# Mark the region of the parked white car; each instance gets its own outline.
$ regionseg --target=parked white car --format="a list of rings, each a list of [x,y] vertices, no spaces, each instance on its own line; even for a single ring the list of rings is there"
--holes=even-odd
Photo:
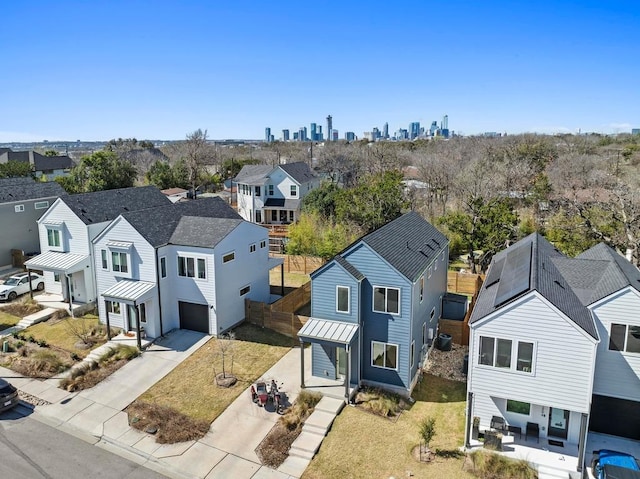
[[[22,273],[20,274],[14,275],[5,280],[4,284],[0,284],[0,300],[13,300],[17,298],[17,296],[28,293],[30,289],[29,284],[28,273]],[[44,289],[44,279],[41,275],[34,273],[30,273],[31,277],[31,286],[33,290],[38,290],[40,291]]]

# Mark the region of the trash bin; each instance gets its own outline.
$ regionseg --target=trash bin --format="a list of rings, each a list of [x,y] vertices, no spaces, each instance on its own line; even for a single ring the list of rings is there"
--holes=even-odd
[[[465,375],[469,374],[468,373],[468,363],[469,355],[467,354],[465,354],[463,360],[462,373]]]
[[[449,351],[451,350],[451,346],[452,336],[448,334],[442,333],[438,335],[438,349],[442,351]]]

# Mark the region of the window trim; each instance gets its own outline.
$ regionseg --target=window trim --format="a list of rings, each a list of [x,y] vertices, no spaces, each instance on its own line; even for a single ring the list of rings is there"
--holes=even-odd
[[[514,400],[510,399],[506,399],[505,406],[505,411],[512,414],[517,414],[523,416],[530,417],[531,415],[531,403],[529,402]],[[514,403],[527,404],[529,407],[529,412],[525,413],[513,410],[509,410],[509,402]]]
[[[424,291],[425,279],[424,274],[423,274],[420,279],[419,284],[419,295],[420,303],[422,303],[424,299]]]
[[[351,302],[350,293],[350,287],[348,286],[340,285],[336,285],[336,312],[342,314],[350,314],[350,300]],[[347,307],[346,311],[344,310],[340,310],[339,307],[339,293],[340,289],[346,289],[347,291]]]
[[[52,249],[60,251],[64,248],[63,247],[62,228],[58,226],[46,225],[45,224],[45,228],[47,232],[47,246]],[[50,233],[55,233],[54,237],[57,236],[58,244],[51,244],[51,238]]]
[[[222,255],[222,263],[224,264],[232,262],[235,260],[235,250],[230,252],[229,252]]]
[[[401,316],[401,290],[400,288],[384,286],[374,285],[372,287],[372,311],[375,313],[385,314],[389,314],[395,316]],[[398,312],[392,312],[388,311],[388,297],[387,290],[396,290],[398,293]],[[381,311],[376,309],[375,304],[375,295],[376,289],[385,289],[385,311]]]
[[[177,253],[177,276],[180,278],[187,278],[199,281],[207,281],[207,260],[205,256],[198,256],[193,254]],[[189,268],[188,261],[193,260],[193,275],[189,275]],[[184,274],[181,274],[181,265],[183,265]],[[203,262],[202,269],[201,268],[201,262]]]
[[[266,247],[266,242],[267,244],[266,240],[261,240],[260,243],[260,247],[261,249]]]
[[[49,208],[49,201],[36,201],[38,202],[34,202],[34,209],[38,210],[41,209],[45,209]]]
[[[609,338],[608,351],[616,353],[635,355],[640,355],[640,350],[639,352],[633,351],[628,351],[629,341],[630,329],[631,328],[640,328],[640,325],[625,323],[616,323],[612,322],[610,325],[608,333],[609,333]],[[612,349],[612,331],[614,326],[624,326],[624,334],[623,345],[622,349]]]
[[[114,301],[107,301],[107,305],[105,305],[106,310],[109,314],[118,315],[122,315],[122,307],[120,302]],[[118,311],[116,312],[115,313],[114,306],[115,305],[119,306],[117,307]]]
[[[249,245],[249,253],[255,253],[257,247],[256,243],[253,243]]]
[[[239,294],[241,297],[247,295],[251,290],[251,285],[249,284],[239,289]]]
[[[298,197],[298,190],[297,185],[293,184],[291,184],[290,187],[290,196],[293,197]]]
[[[398,367],[399,351],[400,349],[398,344],[372,340],[371,343],[371,366],[375,368],[390,370],[398,371]],[[392,346],[396,348],[395,368],[391,368],[383,365],[382,366],[374,364],[375,357],[374,356],[374,344],[384,345],[384,349],[383,364],[386,364],[387,346]]]
[[[518,374],[529,376],[535,375],[536,354],[537,348],[537,341],[533,340],[513,337],[510,338],[487,335],[478,335],[478,350],[475,356],[474,362],[477,367]],[[532,345],[531,360],[531,364],[530,371],[518,370],[518,358],[519,346],[523,343],[527,343]],[[498,341],[511,341],[510,358],[510,363],[509,367],[503,367],[497,366],[498,350]],[[482,338],[485,338],[493,340],[492,364],[484,364],[480,363]]]
[[[166,256],[162,256],[159,260],[160,266],[160,278],[162,279],[167,277],[167,258]]]
[[[102,248],[104,249],[101,249],[101,264],[102,270],[108,271],[109,269],[109,263],[107,249]]]
[[[268,187],[268,196],[274,196],[274,186],[273,184],[269,184]]]
[[[14,205],[14,212],[17,213],[21,213],[25,211],[24,204]]]

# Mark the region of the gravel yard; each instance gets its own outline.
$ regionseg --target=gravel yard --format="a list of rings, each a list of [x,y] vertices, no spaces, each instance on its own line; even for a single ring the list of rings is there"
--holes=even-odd
[[[442,351],[434,347],[430,350],[427,361],[424,368],[424,372],[440,377],[457,381],[466,382],[467,376],[462,371],[464,357],[468,352],[468,346],[463,346],[453,343],[451,351]]]

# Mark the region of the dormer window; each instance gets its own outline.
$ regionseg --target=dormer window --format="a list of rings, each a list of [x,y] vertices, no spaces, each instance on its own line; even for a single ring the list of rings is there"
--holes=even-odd
[[[129,242],[114,241],[110,241],[106,244],[111,254],[111,271],[118,276],[130,278],[131,276],[131,249],[133,244]]]

